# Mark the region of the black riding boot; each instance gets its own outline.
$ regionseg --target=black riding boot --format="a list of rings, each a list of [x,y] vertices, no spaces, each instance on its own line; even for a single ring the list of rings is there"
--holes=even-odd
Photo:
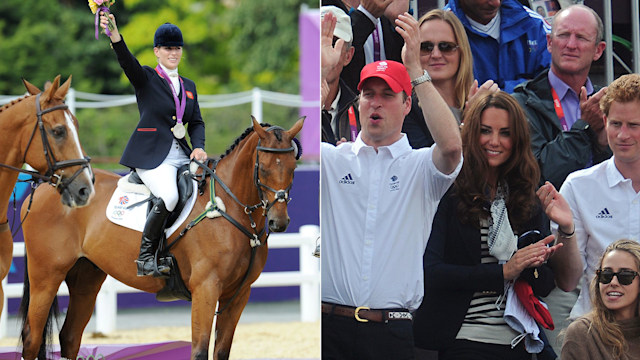
[[[138,259],[136,260],[137,266],[137,276],[153,275],[154,265],[154,249],[158,245],[162,235],[167,217],[170,213],[166,208],[162,199],[158,198],[147,218],[143,233],[140,251]],[[161,273],[169,273],[170,269],[166,266],[159,265],[157,270]]]

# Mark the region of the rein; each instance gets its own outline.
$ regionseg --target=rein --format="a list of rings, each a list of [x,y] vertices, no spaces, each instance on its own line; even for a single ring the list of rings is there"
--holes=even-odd
[[[69,107],[65,104],[58,105],[42,110],[40,105],[40,101],[41,92],[36,97],[35,103],[37,120],[24,153],[22,163],[26,163],[26,157],[30,146],[37,130],[39,130],[42,141],[44,154],[48,167],[47,172],[43,175],[36,171],[23,169],[0,163],[0,166],[18,172],[28,174],[42,182],[48,182],[54,187],[60,187],[61,191],[67,188],[72,181],[86,168],[89,168],[90,158],[86,157],[79,159],[57,161],[54,156],[44,128],[44,124],[42,118],[43,115],[54,111],[61,110],[66,111]],[[72,176],[62,181],[62,176],[55,174],[56,171],[70,166],[82,166]]]
[[[215,171],[218,161],[214,162],[212,168],[194,159],[193,160],[203,171],[202,181],[205,181],[207,173],[211,178],[209,182],[210,190],[210,200],[207,204],[204,211],[188,224],[172,242],[168,244],[164,250],[166,253],[174,245],[193,227],[210,214],[216,211],[249,238],[251,249],[250,261],[247,270],[235,292],[226,304],[216,311],[217,316],[226,309],[238,295],[240,290],[247,280],[251,269],[253,265],[257,248],[264,243],[260,240],[266,234],[264,241],[268,240],[267,225],[263,226],[261,231],[257,231],[257,226],[251,215],[256,209],[263,208],[263,217],[267,215],[268,210],[277,202],[289,202],[291,199],[288,194],[292,184],[283,190],[276,190],[260,182],[258,174],[259,166],[259,152],[265,152],[280,153],[295,152],[296,148],[293,143],[290,147],[281,149],[277,148],[264,147],[260,145],[260,140],[258,140],[254,170],[254,184],[258,191],[260,202],[255,205],[247,205],[241,202],[226,184],[220,178]],[[219,208],[216,201],[215,190],[215,183],[216,181],[225,192],[239,205],[243,208],[245,213],[249,219],[252,231],[248,229],[226,212]],[[263,188],[276,194],[274,201],[270,203],[264,199]],[[284,130],[280,127],[272,126],[265,131],[271,131],[277,129]]]

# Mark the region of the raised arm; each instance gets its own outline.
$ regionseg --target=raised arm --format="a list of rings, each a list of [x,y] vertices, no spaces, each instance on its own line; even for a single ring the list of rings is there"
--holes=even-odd
[[[108,26],[108,22],[109,22],[108,18],[110,19],[113,25],[113,29],[111,30],[111,34],[110,39],[112,43],[115,43],[120,41],[121,39],[116,22],[115,17],[113,14],[109,13],[105,15],[105,13],[101,11],[100,16],[100,24],[101,28],[106,30]]]
[[[420,103],[427,126],[432,135],[435,142],[433,157],[436,168],[443,173],[448,174],[453,172],[461,159],[462,146],[459,128],[453,114],[430,80],[414,86],[414,90]],[[409,13],[405,13],[396,20],[396,30],[403,38],[405,42],[402,53],[403,62],[412,80],[416,80],[424,74],[420,60],[420,36],[418,23]]]

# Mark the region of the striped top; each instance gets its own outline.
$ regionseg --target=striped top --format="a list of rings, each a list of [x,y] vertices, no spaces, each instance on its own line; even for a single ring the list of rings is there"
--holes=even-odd
[[[499,294],[493,291],[479,291],[474,294],[463,323],[455,339],[464,339],[477,342],[506,345],[511,344],[511,340],[519,334],[506,324],[503,317],[506,301],[502,301],[498,309],[497,303],[499,303]],[[499,261],[490,254],[487,241],[489,229],[489,223],[488,219],[481,219],[481,264],[495,264]]]

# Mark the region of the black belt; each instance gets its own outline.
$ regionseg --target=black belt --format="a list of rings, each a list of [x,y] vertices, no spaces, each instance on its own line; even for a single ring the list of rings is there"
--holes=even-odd
[[[322,313],[332,315],[342,316],[352,318],[360,322],[366,322],[370,321],[377,322],[385,322],[397,320],[407,320],[411,321],[413,317],[409,311],[405,309],[398,309],[388,310],[372,309],[363,306],[359,307],[353,307],[328,303],[322,303]]]

